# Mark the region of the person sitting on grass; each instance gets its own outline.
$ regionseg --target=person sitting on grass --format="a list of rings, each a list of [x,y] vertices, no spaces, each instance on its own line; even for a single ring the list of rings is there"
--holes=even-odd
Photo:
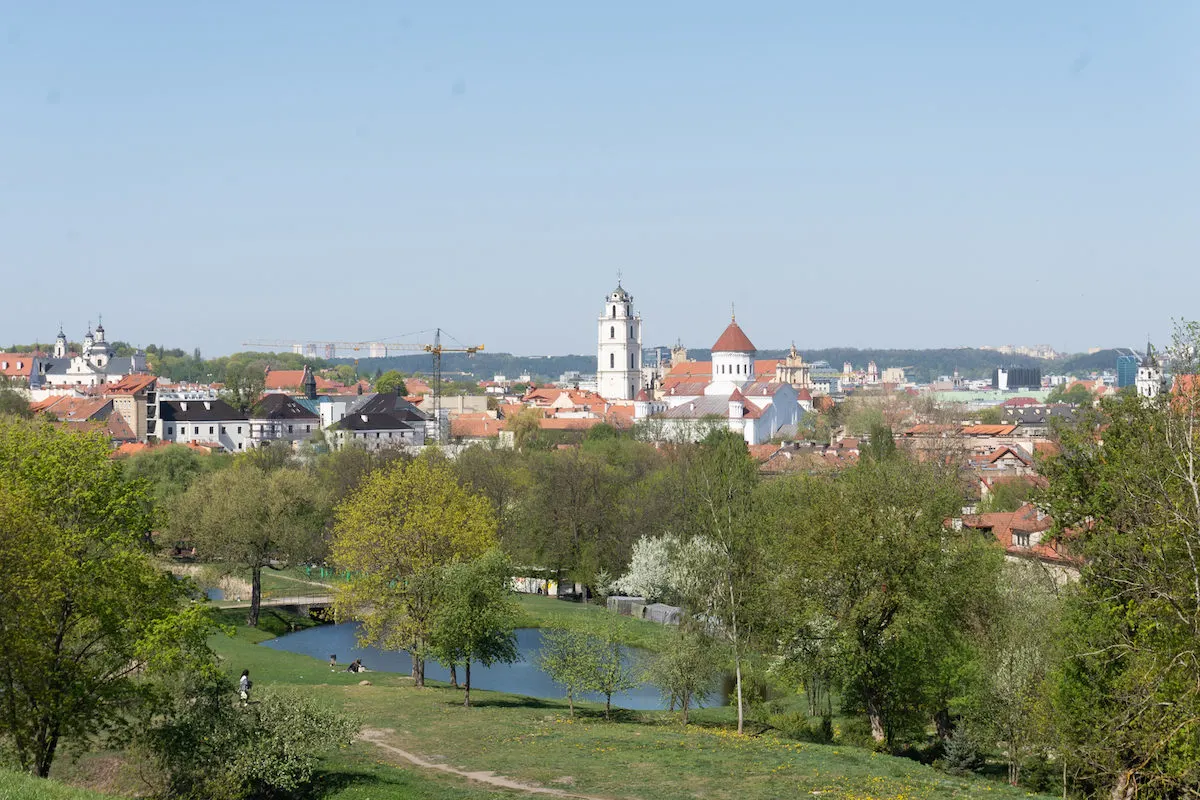
[[[354,673],[358,673],[367,671],[367,668],[362,664],[361,659],[357,659],[348,666],[347,671]]]

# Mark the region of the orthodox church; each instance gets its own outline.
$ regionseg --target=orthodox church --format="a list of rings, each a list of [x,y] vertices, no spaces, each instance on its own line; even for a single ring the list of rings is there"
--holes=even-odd
[[[689,362],[671,366],[656,401],[644,394],[635,405],[635,420],[641,410],[662,426],[661,438],[700,439],[716,426],[723,426],[741,434],[748,445],[764,444],[777,435],[794,434],[803,412],[797,390],[793,384],[776,380],[777,361],[756,361],[756,348],[734,318],[711,347],[711,363]]]
[[[112,348],[106,339],[105,330],[101,321],[93,333],[90,324],[84,337],[80,353],[70,353],[66,336],[61,327],[55,342],[53,353],[50,357],[40,356],[33,361],[30,377],[30,389],[42,389],[60,387],[89,387],[118,382],[125,376],[146,371],[146,358],[144,352],[138,350],[132,356],[116,357]]]

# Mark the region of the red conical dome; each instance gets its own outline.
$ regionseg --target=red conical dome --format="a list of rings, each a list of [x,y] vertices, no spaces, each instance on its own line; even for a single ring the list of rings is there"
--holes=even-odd
[[[735,321],[732,321],[718,339],[711,349],[713,353],[722,352],[756,353],[755,347]]]

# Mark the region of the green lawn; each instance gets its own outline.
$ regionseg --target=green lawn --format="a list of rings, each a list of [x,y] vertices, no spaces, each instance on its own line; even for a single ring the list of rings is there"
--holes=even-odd
[[[407,676],[376,672],[365,675],[372,685],[358,685],[363,676],[330,671],[322,660],[258,646],[260,642],[310,621],[275,608],[264,612],[261,630],[235,627],[232,636],[216,634],[211,641],[232,675],[249,668],[258,689],[274,686],[297,688],[355,715],[378,740],[459,771],[494,773],[520,782],[605,798],[648,798],[654,800],[765,800],[788,796],[890,800],[939,800],[966,797],[1023,798],[1029,794],[998,782],[951,777],[915,762],[841,744],[825,746],[796,742],[770,732],[739,737],[732,729],[733,711],[726,707],[700,710],[686,729],[668,712],[619,712],[613,721],[604,721],[600,705],[582,704],[573,720],[564,702],[476,690],[473,709],[462,708],[460,692],[438,684],[416,690]],[[327,800],[483,800],[522,794],[416,766],[371,742],[362,741],[326,757],[319,768],[317,797]],[[535,596],[520,599],[529,624],[564,624],[601,610]],[[95,800],[98,796],[40,781],[29,789],[44,794],[4,794],[10,776],[0,772],[0,799],[27,797],[49,800]],[[664,631],[649,623],[628,620],[626,634],[650,646],[663,643]],[[65,760],[60,773],[73,779],[90,774],[86,761],[72,769]],[[224,624],[238,625],[243,611],[219,612]],[[18,791],[29,785],[25,779],[15,778]]]
[[[43,780],[21,773],[0,769],[0,800],[102,800],[109,796],[86,790],[73,787],[54,780]]]
[[[331,671],[319,660],[256,646],[270,633],[239,628],[233,638],[219,637],[213,642],[233,673],[249,667],[259,687],[274,685],[300,686],[357,715],[381,740],[430,760],[466,771],[491,771],[521,782],[611,798],[758,800],[818,792],[829,798],[946,798],[970,796],[1027,797],[1026,792],[995,782],[954,778],[910,760],[881,755],[850,746],[805,744],[771,734],[739,736],[731,731],[731,708],[706,709],[695,715],[699,723],[685,728],[668,712],[621,712],[613,722],[603,721],[601,707],[586,703],[573,721],[568,715],[566,703],[483,691],[473,692],[474,708],[461,707],[461,693],[439,684],[416,690],[407,676],[369,672],[370,686],[358,686],[360,676]],[[323,779],[335,798],[491,797],[497,792],[466,780],[422,770],[367,742],[359,742],[325,762]],[[550,625],[600,611],[537,596],[521,600],[531,620]]]
[[[523,614],[519,627],[561,627],[579,623],[584,620],[597,618],[610,619],[606,609],[597,605],[566,601],[539,595],[519,594],[517,598]],[[615,617],[620,627],[621,637],[627,645],[658,651],[667,644],[673,629],[656,623],[624,617]]]

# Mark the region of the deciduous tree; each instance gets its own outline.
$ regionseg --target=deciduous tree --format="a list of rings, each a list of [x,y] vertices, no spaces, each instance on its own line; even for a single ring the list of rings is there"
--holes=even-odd
[[[323,533],[328,510],[316,480],[305,472],[293,469],[278,469],[267,472],[243,462],[234,467],[201,477],[174,503],[170,517],[170,530],[174,539],[189,541],[195,545],[201,557],[214,560],[228,570],[245,569],[251,574],[251,594],[247,625],[257,626],[262,593],[261,578],[263,569],[279,570],[319,555],[324,550]]]
[[[351,579],[340,588],[336,603],[337,615],[362,621],[361,639],[377,646],[411,653],[415,685],[424,686],[424,660],[428,656],[437,598],[437,576],[441,569],[456,562],[474,559],[496,545],[496,521],[487,499],[467,491],[457,481],[448,462],[423,454],[409,464],[394,463],[371,474],[358,489],[336,507],[332,558],[337,565],[351,573]]]
[[[703,702],[715,691],[717,679],[726,662],[713,638],[704,630],[703,626],[691,620],[684,620],[676,629],[668,646],[654,656],[647,673],[648,680],[659,688],[661,695],[669,702],[671,709],[678,707],[681,712],[681,720],[684,725],[689,724],[689,711],[692,706]]]
[[[1054,672],[1054,728],[1082,783],[1119,800],[1136,796],[1182,797],[1194,795],[1200,780],[1200,663],[1195,651],[1200,638],[1200,397],[1196,375],[1200,374],[1200,325],[1188,322],[1178,327],[1169,360],[1177,381],[1175,390],[1152,401],[1130,396],[1103,402],[1100,409],[1081,414],[1077,425],[1061,431],[1061,454],[1043,464],[1049,487],[1044,501],[1067,544],[1083,558],[1080,580],[1067,597],[1061,641],[1064,659]]]
[[[686,468],[687,499],[694,507],[690,545],[701,537],[701,546],[686,546],[680,550],[691,588],[685,595],[685,604],[692,612],[714,618],[718,623],[718,630],[729,644],[734,666],[739,734],[744,730],[746,696],[743,688],[744,666],[750,656],[755,634],[766,617],[767,599],[764,593],[770,571],[766,559],[766,528],[754,513],[754,497],[757,484],[757,470],[741,437],[730,430],[716,430],[707,436]]]
[[[404,381],[404,376],[398,370],[389,370],[375,379],[373,388],[376,392],[383,393],[395,392],[402,397],[408,394],[407,388]]]
[[[455,563],[442,570],[431,638],[431,650],[438,660],[450,665],[465,662],[464,706],[471,706],[471,665],[474,660],[486,667],[496,663],[513,663],[521,658],[516,645],[515,628],[521,612],[513,597],[511,563],[501,551],[494,549],[474,560]]]
[[[127,725],[126,706],[144,691],[137,674],[170,657],[175,646],[200,622],[198,614],[182,611],[186,586],[154,567],[143,547],[149,524],[144,484],[124,481],[103,437],[62,432],[43,424],[0,420],[0,625],[0,735],[24,770],[46,777],[62,742],[84,743],[89,737]]]

